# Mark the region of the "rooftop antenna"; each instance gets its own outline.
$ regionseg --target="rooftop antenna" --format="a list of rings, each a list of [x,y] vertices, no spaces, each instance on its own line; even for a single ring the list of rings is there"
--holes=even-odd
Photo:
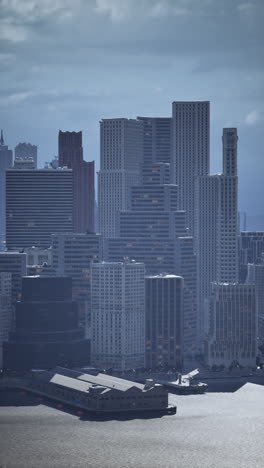
[[[2,147],[4,144],[3,129],[1,129],[1,136],[0,143]]]

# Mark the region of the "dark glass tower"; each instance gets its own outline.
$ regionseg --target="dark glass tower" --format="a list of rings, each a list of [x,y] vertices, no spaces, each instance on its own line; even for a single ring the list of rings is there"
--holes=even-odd
[[[78,307],[76,302],[72,302],[72,280],[68,277],[51,277],[30,276],[22,278],[22,301],[16,303],[16,326],[15,331],[10,333],[9,342],[4,343],[4,370],[27,370],[33,368],[51,368],[57,365],[70,366],[77,366],[89,363],[90,358],[89,341],[84,339],[84,330],[79,327]]]

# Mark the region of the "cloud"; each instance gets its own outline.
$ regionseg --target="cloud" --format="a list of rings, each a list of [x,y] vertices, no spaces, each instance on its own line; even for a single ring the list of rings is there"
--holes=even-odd
[[[248,126],[255,126],[261,119],[261,114],[260,112],[256,110],[253,110],[247,114],[245,120],[245,124]]]
[[[238,11],[243,12],[248,12],[253,9],[254,9],[254,7],[253,3],[249,3],[249,2],[247,3],[242,3],[237,6]]]
[[[15,43],[18,42],[25,41],[28,37],[28,31],[25,27],[16,25],[14,24],[8,24],[0,21],[0,40],[10,41]]]

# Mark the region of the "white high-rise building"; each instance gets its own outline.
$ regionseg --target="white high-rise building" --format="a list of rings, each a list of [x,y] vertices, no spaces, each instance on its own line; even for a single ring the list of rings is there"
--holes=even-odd
[[[190,231],[190,235],[193,235],[194,229],[195,185],[195,181],[198,176],[209,174],[210,162],[210,101],[187,101],[185,102],[173,102],[172,107],[172,155],[171,162],[173,178],[173,182],[177,184],[179,188],[179,205],[178,209],[185,210],[187,217],[187,225]]]
[[[95,263],[91,265],[91,310],[92,316],[91,361],[92,365],[102,368],[112,368],[121,370],[144,367],[145,339],[145,267],[143,263],[138,263],[134,261],[127,262],[107,262]]]
[[[223,131],[223,167],[224,173],[199,177],[196,182],[196,208],[195,231],[197,262],[198,300],[200,338],[203,338],[204,334],[206,321],[204,303],[205,299],[209,297],[211,289],[211,282],[219,282],[232,283],[238,281],[238,233],[237,229],[238,217],[237,201],[238,181],[236,168],[237,166],[237,130],[234,128],[225,128]]]
[[[116,215],[118,211],[123,211],[128,209],[130,187],[139,183],[140,177],[140,170],[142,165],[143,151],[143,122],[138,120],[121,118],[119,119],[103,119],[100,123],[100,130],[101,134],[100,139],[100,170],[98,174],[98,194],[99,216],[99,231],[106,237],[116,237]]]
[[[255,367],[256,363],[257,349],[257,318],[255,298],[255,285],[251,284],[227,283],[212,283],[212,293],[208,301],[208,327],[206,341],[206,360],[208,365],[224,365],[228,367],[235,361],[241,365],[247,367]]]

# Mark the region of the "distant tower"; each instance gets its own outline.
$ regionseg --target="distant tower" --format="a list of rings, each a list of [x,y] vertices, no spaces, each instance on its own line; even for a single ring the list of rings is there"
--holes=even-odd
[[[153,368],[160,366],[176,367],[180,371],[183,363],[184,323],[184,299],[183,295],[184,291],[184,281],[182,277],[174,275],[163,274],[152,276],[147,276],[145,280],[146,292],[146,367]]]
[[[5,178],[5,174],[6,170],[12,167],[12,158],[13,154],[11,150],[7,148],[9,147],[4,144],[3,130],[1,130],[0,147],[0,251],[4,250],[5,234],[6,218],[5,211],[6,185]]]
[[[91,267],[91,302],[92,324],[91,351],[91,364],[103,368],[112,368],[120,370],[124,370],[134,368],[144,367],[145,335],[145,284],[144,280],[145,272],[145,268],[143,263],[131,262],[127,261],[112,263],[108,262],[94,263]]]
[[[82,136],[82,132],[59,131],[58,142],[58,152],[59,166],[71,168],[73,171],[73,192],[74,198],[73,221],[73,228],[74,232],[80,233],[88,231],[94,232],[94,218],[95,202],[94,179],[94,161],[90,162],[84,161],[83,157]]]
[[[132,119],[118,118],[116,119],[103,119],[100,123],[100,170],[98,176],[99,228],[101,234],[107,237],[116,237],[116,216],[119,211],[128,209],[131,186],[139,183],[142,165],[143,151],[143,125],[142,121]]]
[[[186,211],[187,219],[187,224],[191,236],[194,232],[195,182],[198,176],[203,176],[209,174],[210,160],[210,105],[209,101],[187,101],[185,102],[173,102],[172,107],[173,114],[172,121],[172,173],[174,181],[179,187],[179,209]]]
[[[237,193],[238,189],[237,166],[237,133],[235,128],[224,128],[223,133],[223,174],[208,175],[200,176],[196,182],[196,224],[195,229],[197,260],[198,300],[201,336],[203,336],[206,326],[206,322],[204,304],[205,299],[208,298],[211,292],[211,282],[223,282],[232,283],[238,281],[238,198]]]
[[[34,167],[36,170],[37,166],[37,151],[38,147],[35,145],[30,144],[32,143],[19,143],[15,148],[15,160],[21,158],[32,158],[34,162]]]
[[[212,283],[212,291],[208,301],[208,315],[209,319],[208,326],[208,332],[206,338],[206,350],[205,357],[208,365],[223,365],[228,367],[235,361],[243,366],[250,367],[255,367],[256,363],[257,349],[257,315],[255,299],[255,285],[251,284],[227,283]]]
[[[12,250],[20,248],[36,246],[45,248],[51,246],[51,234],[57,232],[63,233],[72,232],[73,192],[73,175],[71,169],[50,169],[10,169],[6,171],[6,245],[8,249]]]

